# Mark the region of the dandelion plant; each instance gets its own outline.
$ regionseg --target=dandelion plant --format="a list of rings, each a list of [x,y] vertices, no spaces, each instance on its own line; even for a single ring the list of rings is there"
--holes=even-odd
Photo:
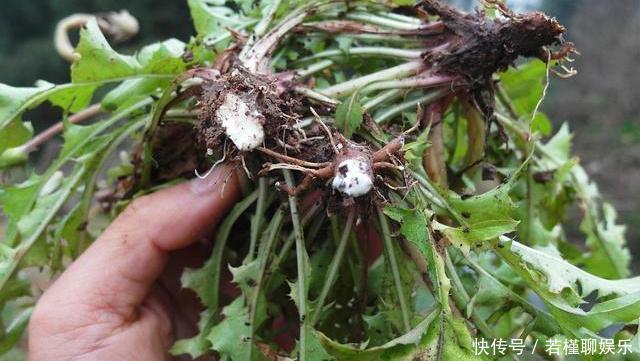
[[[0,353],[10,351],[21,338],[39,292],[30,286],[35,269],[53,277],[67,267],[134,198],[194,177],[204,178],[225,163],[243,175],[243,197],[217,228],[210,257],[202,267],[183,271],[182,286],[197,294],[203,307],[196,336],[176,341],[170,353],[195,358],[214,354],[223,360],[410,360],[523,359],[512,348],[502,355],[478,354],[476,340],[519,339],[530,357],[550,359],[541,345],[550,340],[601,339],[605,329],[616,329],[615,338],[633,340],[633,351],[640,352],[635,334],[640,313],[640,279],[628,278],[631,258],[613,207],[605,202],[571,150],[571,134],[565,124],[555,132],[540,107],[550,83],[576,73],[569,65],[579,46],[565,40],[566,29],[554,19],[538,12],[515,13],[498,0],[486,0],[475,13],[465,13],[437,0],[258,0],[187,0],[196,33],[187,43],[173,39],[143,47],[131,56],[113,50],[94,18],[80,30],[68,85],[41,81],[26,89],[0,84],[0,205],[7,220],[0,249]],[[32,123],[40,121],[27,111],[48,102],[64,112],[60,125],[34,137]],[[59,134],[63,141],[55,159],[39,172],[33,168],[34,151]],[[577,205],[581,212],[581,240],[567,238],[567,213]],[[226,270],[231,270],[233,298],[221,291]],[[588,360],[612,360],[611,355],[581,355]]]

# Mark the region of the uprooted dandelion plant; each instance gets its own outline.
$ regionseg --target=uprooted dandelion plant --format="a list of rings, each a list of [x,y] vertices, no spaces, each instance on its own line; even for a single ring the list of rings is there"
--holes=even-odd
[[[469,15],[436,0],[408,1],[270,0],[188,1],[197,34],[187,43],[172,39],[142,48],[134,55],[122,55],[111,48],[95,19],[87,20],[72,58],[71,83],[58,85],[42,81],[27,89],[0,85],[0,204],[8,221],[0,251],[0,304],[3,308],[0,352],[7,352],[21,337],[35,299],[28,270],[39,267],[52,276],[64,270],[132,199],[185,179],[208,176],[223,164],[232,164],[244,177],[244,196],[218,227],[211,256],[201,268],[184,270],[182,285],[196,292],[204,306],[197,336],[177,341],[170,352],[195,357],[213,354],[232,360],[259,360],[286,357],[302,360],[447,360],[492,358],[474,351],[473,339],[522,339],[526,351],[548,359],[538,342],[601,337],[603,329],[616,325],[617,339],[633,339],[640,314],[640,279],[628,279],[630,256],[614,208],[602,201],[597,189],[570,152],[571,135],[565,125],[548,141],[552,125],[538,109],[550,77],[574,74],[568,65],[577,48],[564,39],[565,27],[543,13],[514,13],[498,1],[485,0],[485,9]],[[48,102],[64,111],[63,123],[34,138],[28,110]],[[29,166],[30,154],[59,131],[65,140],[55,160],[40,174]],[[568,242],[563,229],[568,208],[577,203],[582,212],[583,243]],[[222,273],[229,269],[237,292],[222,292]],[[586,359],[613,359],[594,354]],[[518,359],[509,349],[504,357]]]

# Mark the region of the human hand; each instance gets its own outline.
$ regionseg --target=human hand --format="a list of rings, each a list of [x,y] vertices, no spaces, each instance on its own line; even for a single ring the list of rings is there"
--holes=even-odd
[[[204,180],[197,179],[136,199],[80,257],[66,270],[44,294],[36,305],[29,327],[29,357],[30,361],[49,360],[137,360],[169,360],[168,351],[174,341],[175,325],[170,299],[156,284],[166,267],[170,252],[187,247],[208,234],[239,196],[238,182],[232,170],[221,167]]]

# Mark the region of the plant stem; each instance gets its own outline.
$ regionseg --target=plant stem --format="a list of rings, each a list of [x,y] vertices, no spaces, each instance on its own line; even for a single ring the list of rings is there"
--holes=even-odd
[[[392,237],[388,221],[386,216],[379,208],[377,211],[381,229],[385,252],[391,269],[398,298],[400,305],[401,313],[403,321],[404,332],[409,332],[411,328],[410,324],[409,311],[403,290],[402,283],[397,262],[395,251],[393,246]]]
[[[392,12],[388,12],[386,13],[381,13],[383,16],[394,20],[406,23],[411,23],[417,25],[424,25],[424,23],[418,18],[403,15],[394,13]]]
[[[259,267],[256,279],[256,283],[253,292],[249,310],[249,323],[251,340],[254,340],[255,322],[256,312],[264,278],[270,253],[277,238],[284,220],[284,213],[280,208],[273,217],[268,227],[268,233],[265,238],[261,243],[263,244],[262,251],[258,256]],[[252,358],[251,354],[254,348],[250,346],[248,359],[251,360]],[[260,200],[260,195],[258,198],[258,203]]]
[[[152,149],[153,145],[153,138],[163,116],[166,108],[174,97],[175,85],[172,85],[165,90],[159,100],[155,104],[152,117],[148,125],[144,135],[143,168],[140,181],[142,189],[147,188],[150,184],[151,171],[153,159]]]
[[[275,17],[277,11],[282,1],[283,0],[275,0],[268,6],[268,10],[254,29],[253,34],[255,38],[259,37],[265,34],[269,26]]]
[[[300,77],[303,78],[316,73],[325,69],[333,65],[335,63],[331,60],[323,60],[316,63],[310,65],[305,68],[298,70],[296,70],[296,74]]]
[[[55,173],[59,171],[62,166],[78,155],[76,154],[91,141],[96,139],[97,136],[127,116],[140,109],[147,106],[151,103],[151,99],[145,99],[123,110],[119,113],[105,120],[101,121],[97,127],[89,134],[79,142],[65,152],[64,156],[57,158],[56,160],[40,178],[44,180],[50,179]],[[38,187],[38,190],[34,192],[32,197],[25,202],[24,206],[31,209],[37,200],[40,191],[46,182],[42,181]],[[5,244],[10,246],[14,245],[18,232],[15,237],[4,239]],[[42,221],[42,231],[39,227],[39,232],[43,231],[48,222]],[[14,258],[18,262],[24,254],[20,253]],[[22,244],[29,243],[29,241],[23,239]],[[7,271],[5,274],[9,277],[11,272]],[[2,287],[2,282],[0,282],[0,290]]]
[[[423,128],[431,127],[428,135],[430,144],[423,154],[423,166],[429,178],[441,187],[448,188],[447,172],[444,136],[444,128],[442,122],[443,116],[450,102],[446,100],[447,99],[429,104],[421,115],[421,119],[418,120]]]
[[[61,195],[50,205],[37,226],[35,230],[26,236],[15,249],[10,247],[10,244],[2,244],[3,250],[5,257],[3,261],[3,269],[0,273],[0,288],[2,290],[11,277],[22,259],[45,231],[47,227],[57,213],[69,198],[86,173],[86,165],[82,164],[79,170],[74,172],[73,176],[69,179],[67,184],[63,185],[57,192]]]
[[[445,255],[445,263],[446,267],[449,272],[449,277],[452,282],[452,287],[453,289],[452,296],[458,307],[462,310],[468,305],[471,299],[465,289],[448,252]],[[474,325],[488,338],[493,338],[495,337],[493,332],[485,322],[477,313],[477,312],[474,308],[471,313],[471,317],[474,321]]]
[[[211,286],[213,291],[208,307],[213,313],[217,312],[219,304],[219,295],[220,275],[222,267],[222,259],[225,247],[232,228],[237,220],[258,198],[258,190],[255,190],[241,201],[237,203],[231,211],[220,225],[216,234],[216,237],[210,260],[213,264],[212,269],[216,271],[211,275]]]
[[[388,32],[382,34],[362,33],[348,34],[348,37],[357,40],[369,42],[389,44],[390,43],[398,43],[404,46],[420,46],[424,44],[415,38],[411,38],[406,35],[393,35]],[[309,34],[311,36],[315,34]]]
[[[37,149],[41,145],[63,130],[64,126],[62,120],[43,131],[23,145],[26,152],[29,153]],[[75,124],[80,123],[101,113],[101,104],[93,104],[87,108],[73,115],[68,118],[69,123]]]
[[[225,30],[225,31],[212,35],[204,39],[204,44],[208,47],[215,47],[219,43],[228,39],[232,38],[232,35],[230,31]],[[251,26],[257,23],[259,20],[252,19],[237,26],[232,28],[234,31],[238,32]]]
[[[411,75],[417,74],[427,66],[420,60],[415,60],[387,69],[373,73],[332,86],[321,91],[325,96],[338,98],[348,95],[361,88],[369,84],[379,81],[398,79]]]
[[[337,273],[342,261],[354,221],[355,216],[355,212],[352,208],[349,212],[338,247],[332,260],[327,272],[325,282],[321,291],[320,295],[316,301],[316,309],[312,316],[309,324],[313,327],[317,323],[320,316],[327,296],[332,288],[337,276]]]
[[[268,72],[268,67],[270,60],[268,57],[280,40],[284,37],[294,28],[299,25],[318,2],[314,2],[306,6],[301,9],[290,14],[268,32],[265,36],[258,39],[254,45],[244,48],[240,56],[240,59],[244,66],[250,71],[254,73],[259,72],[264,73]],[[273,19],[267,19],[267,25]]]
[[[301,59],[297,62],[303,63],[312,60],[330,57],[336,57],[357,55],[364,56],[374,56],[391,57],[411,60],[420,58],[423,50],[419,49],[402,49],[386,47],[376,47],[373,46],[369,47],[354,47],[347,50],[335,49],[331,49],[316,53],[310,56]]]
[[[368,13],[351,13],[346,16],[347,19],[361,21],[367,23],[388,27],[393,29],[404,30],[408,31],[419,30],[422,26],[419,24],[403,21],[397,21],[393,19],[372,14]]]
[[[424,105],[430,104],[432,102],[437,100],[448,93],[448,91],[441,89],[430,92],[418,98],[407,101],[394,106],[388,109],[379,115],[375,117],[375,123],[381,124],[401,113],[409,110],[415,107],[419,104]]]
[[[295,196],[289,195],[289,204],[292,224],[295,236],[297,267],[297,275],[298,301],[300,321],[299,360],[304,361],[306,358],[306,331],[307,319],[306,315],[307,305],[306,272],[305,266],[306,260],[306,251],[304,243],[304,238],[303,229],[299,217],[297,199]],[[289,170],[283,170],[284,177],[288,187],[292,188],[295,186],[293,176]]]
[[[267,195],[267,182],[268,182],[266,177],[260,177],[258,181],[258,195],[255,213],[251,221],[250,243],[248,252],[243,262],[245,264],[250,263],[253,259],[255,252],[258,237],[259,237],[262,226],[262,221],[264,217],[265,207]]]
[[[526,234],[525,238],[527,242],[531,245],[536,244],[533,242],[534,224],[534,219],[536,211],[534,202],[533,189],[534,184],[533,173],[533,166],[531,162],[527,166],[527,170],[525,174],[526,178],[526,188],[527,210],[527,221]]]
[[[447,89],[452,89],[451,85],[455,78],[449,76],[433,75],[427,74],[420,75],[402,79],[398,79],[375,82],[363,87],[362,92],[367,93],[376,90],[407,88],[430,88],[447,85]]]
[[[269,273],[273,273],[279,266],[282,261],[288,256],[288,253],[293,244],[295,240],[295,235],[293,232],[287,239],[284,243],[281,249],[276,258],[271,264],[269,269]],[[304,228],[313,217],[320,207],[314,205],[303,217],[302,221],[302,225]],[[324,219],[324,215],[315,219],[319,222]],[[314,230],[310,230],[309,234],[310,238]]]
[[[410,171],[412,177],[417,180],[420,185],[422,186],[421,189],[426,198],[435,205],[445,210],[459,223],[464,226],[468,225],[466,219],[460,215],[460,213],[453,208],[440,194],[435,187],[428,178],[414,171]]]
[[[341,102],[336,99],[331,97],[324,94],[324,92],[320,93],[305,87],[298,86],[294,88],[295,92],[305,96],[310,99],[316,100],[316,101],[332,105],[336,105]]]
[[[507,93],[502,84],[503,83],[497,83],[496,88],[496,93],[497,97],[500,102],[506,109],[510,116],[514,118],[515,119],[519,118],[519,117],[514,107],[512,102],[511,102]]]
[[[278,153],[267,148],[262,147],[258,147],[255,149],[265,154],[284,162],[290,163],[296,165],[303,167],[314,168],[323,168],[327,166],[331,165],[331,162],[317,163],[310,162],[291,157]]]
[[[369,111],[373,109],[379,105],[396,98],[400,96],[406,90],[400,89],[391,89],[382,92],[376,96],[372,98],[363,104],[363,108]]]
[[[551,314],[530,302],[529,300],[521,296],[510,288],[504,285],[489,272],[473,259],[468,258],[467,262],[477,273],[487,277],[503,291],[507,294],[509,298],[519,303],[526,311],[535,316],[545,319],[545,323],[552,324],[556,323],[556,322]]]
[[[133,120],[123,128],[122,132],[110,143],[97,163],[91,176],[85,183],[85,188],[82,194],[79,204],[83,205],[83,209],[81,211],[83,219],[88,219],[90,210],[91,202],[96,187],[97,181],[102,169],[112,153],[120,146],[122,142],[130,136],[134,132],[140,129],[144,124],[144,118],[137,120]],[[76,251],[78,252],[84,248],[84,240],[87,232],[85,231],[80,232],[81,239]],[[75,258],[77,254],[71,256]]]

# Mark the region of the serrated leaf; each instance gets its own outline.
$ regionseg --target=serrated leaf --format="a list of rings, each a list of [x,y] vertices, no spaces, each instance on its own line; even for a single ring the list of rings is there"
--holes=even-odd
[[[358,99],[359,97],[357,91],[346,101],[337,105],[335,116],[336,124],[342,131],[346,138],[350,138],[358,129],[363,122],[364,110]]]
[[[299,283],[296,281],[291,282],[287,281],[287,283],[289,286],[289,291],[288,295],[290,299],[295,303],[296,309],[300,310],[299,289]],[[310,277],[308,275],[307,277],[307,281],[305,284],[305,290],[303,291],[307,296],[308,294]],[[307,305],[308,305],[312,302],[308,300],[307,300]],[[309,307],[307,307],[307,311],[309,312]]]
[[[617,214],[612,205],[605,203],[603,206],[603,219],[601,223],[593,225],[590,217],[585,217],[580,227],[587,236],[586,243],[591,251],[584,256],[584,260],[585,268],[601,277],[610,278],[624,277],[628,275],[631,256],[629,251],[626,247],[625,236],[626,226],[621,226],[616,223]],[[611,260],[614,264],[614,268],[610,268]],[[600,242],[604,244],[603,248]]]
[[[392,219],[400,223],[401,225],[400,232],[405,238],[416,246],[423,254],[427,254],[426,243],[429,237],[427,223],[427,216],[424,210],[416,209],[407,209],[388,206],[384,208],[384,213]]]
[[[428,146],[430,145],[429,140],[430,126],[428,126],[418,137],[415,141],[407,143],[402,147],[406,161],[411,165],[414,170],[418,170],[423,169],[422,161],[424,153]]]
[[[54,105],[68,112],[75,113],[87,107],[91,102],[94,93],[100,84],[96,83],[89,83],[85,84],[81,83],[64,86],[60,86],[39,80],[38,84],[40,84],[51,89],[46,99]]]
[[[307,325],[307,331],[306,350],[305,354],[308,360],[329,361],[337,360],[329,354],[325,349],[322,344],[318,335],[313,328]]]
[[[580,329],[584,328],[596,332],[600,331],[607,327],[617,324],[623,324],[636,321],[640,312],[640,292],[630,294],[595,304],[588,312],[580,308],[572,307],[560,302],[556,299],[546,299],[547,303],[551,309],[551,313],[556,317],[558,322],[567,328],[572,328],[574,333],[581,333]]]
[[[603,297],[611,295],[629,295],[640,292],[640,277],[617,280],[609,280],[598,277],[584,271],[561,258],[558,252],[551,244],[544,249],[534,249],[526,246],[518,242],[509,240],[511,244],[510,250],[515,254],[529,267],[545,276],[545,284],[550,292],[558,294],[565,289],[571,289],[578,294],[585,297],[595,291],[598,291],[598,297]],[[578,288],[578,281],[580,285]]]
[[[461,249],[466,255],[471,248],[480,249],[485,249],[489,246],[484,242],[508,233],[515,231],[519,222],[514,220],[488,220],[476,223],[471,227],[451,227],[435,222],[434,223],[434,229],[444,233],[448,237],[452,244]]]
[[[0,203],[4,212],[8,219],[8,223],[5,238],[6,238],[5,245],[13,246],[14,244],[7,241],[17,238],[17,223],[22,217],[26,215],[30,208],[30,202],[35,196],[42,182],[42,178],[36,175],[32,175],[29,179],[21,183],[4,187],[1,196]]]
[[[486,247],[484,241],[491,240],[515,230],[519,222],[513,219],[517,208],[509,195],[511,184],[507,182],[481,195],[464,198],[452,192],[448,194],[449,203],[463,218],[466,224],[458,227],[451,227],[434,221],[434,228],[446,234],[454,245],[460,248],[463,252],[467,253],[470,247],[475,248]]]
[[[546,68],[543,62],[535,61],[530,61],[506,72],[500,74],[501,81],[507,93],[516,112],[525,116],[527,120],[531,119],[532,114],[541,98],[543,93],[546,76]],[[547,116],[543,113],[539,113],[533,118],[532,131],[538,131],[544,135],[549,135],[552,130],[552,126]]]
[[[202,36],[206,38],[228,27],[232,27],[235,25],[242,25],[244,22],[237,13],[228,7],[224,6],[225,2],[221,1],[188,0],[188,4],[193,22],[198,35]]]
[[[563,124],[557,133],[545,144],[538,145],[544,154],[553,161],[548,167],[552,168],[559,164],[567,163],[571,157],[570,155],[573,135],[571,134],[567,123],[563,123]]]
[[[365,349],[361,349],[350,345],[340,344],[328,338],[323,334],[318,332],[320,340],[329,353],[337,359],[342,361],[411,360],[429,360],[436,359],[441,352],[444,360],[479,360],[479,356],[475,356],[471,347],[471,337],[463,321],[459,319],[443,317],[439,310],[434,310],[412,330],[401,336],[381,346]],[[440,329],[444,329],[443,341],[443,349],[439,350]]]
[[[26,142],[26,141],[30,139],[33,133],[33,129],[30,123],[23,122],[18,119],[14,119],[8,123],[5,127],[0,127],[0,154],[4,153],[7,149],[19,146]]]
[[[18,244],[15,249],[8,248],[7,252],[13,253],[13,257],[0,260],[0,288],[3,287],[12,275],[18,264],[24,256],[41,236],[53,218],[70,196],[77,185],[85,173],[86,167],[81,164],[76,166],[71,176],[65,178],[59,188],[52,193],[39,198],[32,209],[28,206],[20,209],[20,218],[11,220],[17,225],[17,235],[20,240],[19,246]],[[21,196],[34,197],[33,192],[37,191],[39,187],[30,186],[27,191]],[[23,204],[29,204],[26,200]]]
[[[2,104],[2,99],[0,99],[0,129],[7,125],[10,121],[16,119],[19,115],[27,110],[35,107],[48,100],[53,104],[60,107],[65,110],[73,113],[82,109],[88,104],[98,84],[93,83],[85,84],[72,84],[56,85],[46,82],[38,82],[38,87],[34,88],[13,88],[0,84],[0,94],[3,90],[12,89],[4,95],[13,98],[12,102]]]
[[[463,359],[478,360],[481,358],[472,351],[472,337],[463,319],[455,316],[451,316],[445,319],[445,334],[444,355],[444,359],[459,360]]]
[[[103,108],[110,111],[117,111],[132,105],[149,96],[152,94],[159,94],[172,83],[170,79],[154,78],[140,78],[138,79],[134,79],[126,80],[106,94],[101,103]]]
[[[4,354],[13,348],[19,342],[29,323],[29,320],[32,312],[32,308],[27,308],[20,311],[11,321],[6,330],[1,330],[5,332],[4,333],[2,338],[0,338],[0,355]]]
[[[527,247],[517,242],[503,238],[504,245],[511,243],[509,250],[513,252],[513,256],[502,251],[500,252],[519,273],[526,275],[530,283],[536,283],[533,287],[544,301],[558,324],[571,335],[582,338],[592,336],[591,331],[596,332],[614,324],[635,321],[640,313],[640,278],[611,281],[600,278],[590,274],[574,266],[560,258],[558,251],[551,246],[538,250]],[[592,293],[597,292],[593,306],[589,311],[576,307],[577,302],[566,290],[577,296],[584,298]],[[612,298],[613,294],[619,297]]]
[[[223,247],[219,245],[225,243],[233,226],[237,220],[257,199],[258,192],[256,190],[244,199],[236,204],[231,212],[219,226],[214,249],[211,256],[200,269],[185,269],[181,277],[182,287],[193,290],[206,308],[202,314],[198,325],[198,334],[191,338],[176,341],[172,350],[173,355],[188,353],[194,358],[198,358],[211,350],[211,344],[208,339],[208,335],[218,318],[219,286]]]
[[[417,354],[420,350],[419,344],[424,341],[425,336],[429,327],[441,312],[434,311],[409,332],[388,342],[383,345],[366,349],[362,349],[346,344],[342,344],[335,342],[319,331],[315,332],[318,336],[321,343],[328,353],[337,359],[343,361],[355,361],[364,360],[368,361],[383,360],[398,360],[411,359],[411,355]]]
[[[142,48],[135,56],[142,68],[144,73],[151,74],[179,74],[185,70],[185,65],[182,56],[185,52],[186,44],[180,40],[172,38],[164,41],[148,45]]]
[[[31,98],[47,89],[44,87],[29,87],[25,88],[13,87],[4,84],[0,84],[0,129],[3,129],[10,122],[16,118],[21,111],[24,104]]]
[[[175,356],[184,355],[190,355],[194,360],[210,352],[211,350],[211,344],[207,337],[209,331],[213,325],[210,321],[214,318],[210,310],[205,310],[200,314],[200,318],[198,322],[198,334],[190,338],[181,339],[176,341],[170,350],[170,353]]]
[[[95,133],[101,127],[101,123],[97,123],[89,125],[84,125],[72,124],[65,120],[63,135],[65,141],[59,156],[60,158],[64,158],[68,156],[77,149],[85,144],[91,135]]]
[[[184,50],[184,44],[177,40],[173,39],[160,43],[150,45],[142,49],[137,56],[121,55],[112,49],[100,31],[95,20],[88,22],[87,27],[81,31],[81,40],[76,50],[82,57],[72,65],[72,84],[56,85],[43,81],[39,82],[37,87],[17,88],[0,84],[0,131],[23,112],[38,105],[47,100],[69,112],[74,113],[83,109],[89,104],[96,89],[107,83],[123,81],[138,78],[152,79],[156,80],[155,85],[162,86],[172,79],[174,75],[184,71],[186,66],[182,60],[182,54]],[[137,91],[129,100],[140,100],[149,87],[141,87],[139,85],[133,89]],[[116,106],[122,108],[133,103],[123,101]],[[111,98],[112,102],[117,102],[118,98]],[[153,83],[150,79],[145,85]]]
[[[459,212],[470,226],[491,220],[512,220],[517,208],[509,195],[511,187],[510,183],[505,183],[498,186],[487,192],[480,195],[465,197],[460,196],[450,191],[448,197],[448,201],[452,208]]]
[[[241,297],[235,300],[223,310],[224,318],[219,324],[212,328],[207,337],[212,346],[212,349],[217,351],[224,355],[228,355],[233,361],[244,361],[249,359],[250,348],[253,348],[252,355],[252,360],[267,360],[257,348],[255,344],[255,340],[251,340],[251,331],[248,322],[248,311],[244,304],[244,299]]]
[[[390,311],[380,311],[371,315],[363,315],[363,319],[367,327],[367,334],[369,337],[369,345],[377,346],[382,345],[394,337],[391,316],[389,315]]]
[[[94,19],[88,22],[85,28],[80,31],[80,41],[75,51],[80,55],[80,59],[74,62],[71,68],[71,78],[73,83],[81,83],[101,81],[112,79],[123,79],[132,76],[146,74],[151,75],[176,74],[184,70],[184,65],[181,58],[185,45],[181,42],[174,39],[145,47],[135,56],[121,55],[111,48]]]
[[[229,269],[232,275],[232,281],[237,284],[242,291],[245,296],[247,296],[252,293],[252,289],[251,285],[255,284],[257,278],[259,267],[259,261],[257,260],[252,261],[252,262],[235,267],[229,266]]]
[[[473,309],[476,305],[499,305],[506,300],[507,300],[508,294],[502,287],[495,287],[494,280],[489,278],[486,274],[480,274],[477,283],[477,290],[467,305],[466,314],[469,318],[472,315]]]
[[[18,118],[11,120],[4,128],[0,127],[0,169],[12,166],[26,162],[28,156],[26,150],[21,146],[31,138],[33,134],[33,129],[30,123],[26,122],[23,122]]]
[[[206,287],[207,282],[212,274],[220,271],[217,264],[213,262],[211,258],[200,268],[196,269],[187,268],[183,273],[181,279],[182,288],[188,288],[194,291],[203,304],[209,307],[213,305],[215,295],[218,291],[210,287]]]
[[[71,78],[73,83],[96,81],[107,79],[122,78],[135,74],[140,67],[135,57],[122,55],[113,50],[99,28],[96,20],[92,19],[86,23],[85,27],[80,32],[80,40],[75,50],[79,54],[81,58],[73,63],[71,67]]]
[[[108,145],[111,138],[104,136],[97,136],[101,131],[108,127],[109,123],[120,119],[116,116],[103,124],[96,122],[97,128],[89,127],[92,131],[69,135],[68,141],[73,144],[72,149],[67,149],[49,169],[44,176],[33,176],[28,180],[19,185],[6,188],[2,195],[2,204],[10,220],[6,243],[15,248],[16,256],[0,267],[7,271],[0,272],[0,287],[6,283],[13,273],[21,260],[42,236],[58,212],[73,193],[78,190],[78,186],[84,178],[87,173],[91,171],[90,166],[96,155],[102,151]],[[85,152],[74,159],[76,163],[69,175],[65,177],[58,169],[80,150]],[[137,124],[132,120],[128,125]],[[115,134],[119,134],[119,130],[115,130]],[[12,205],[13,201],[20,202]]]
[[[120,54],[111,48],[95,21],[89,21],[80,34],[80,41],[76,49],[81,58],[72,65],[71,78],[77,88],[68,90],[51,99],[53,103],[59,105],[68,104],[72,101],[78,102],[84,107],[89,103],[90,97],[101,82],[109,81],[128,80],[108,94],[104,102],[105,107],[112,110],[124,108],[155,92],[158,88],[167,87],[171,80],[171,75],[183,72],[186,67],[182,59],[185,47],[184,43],[175,39],[149,45],[141,49],[139,53],[134,56]],[[125,98],[123,92],[128,92],[129,97]],[[61,98],[66,101],[59,104]],[[84,83],[88,85],[81,86]]]

